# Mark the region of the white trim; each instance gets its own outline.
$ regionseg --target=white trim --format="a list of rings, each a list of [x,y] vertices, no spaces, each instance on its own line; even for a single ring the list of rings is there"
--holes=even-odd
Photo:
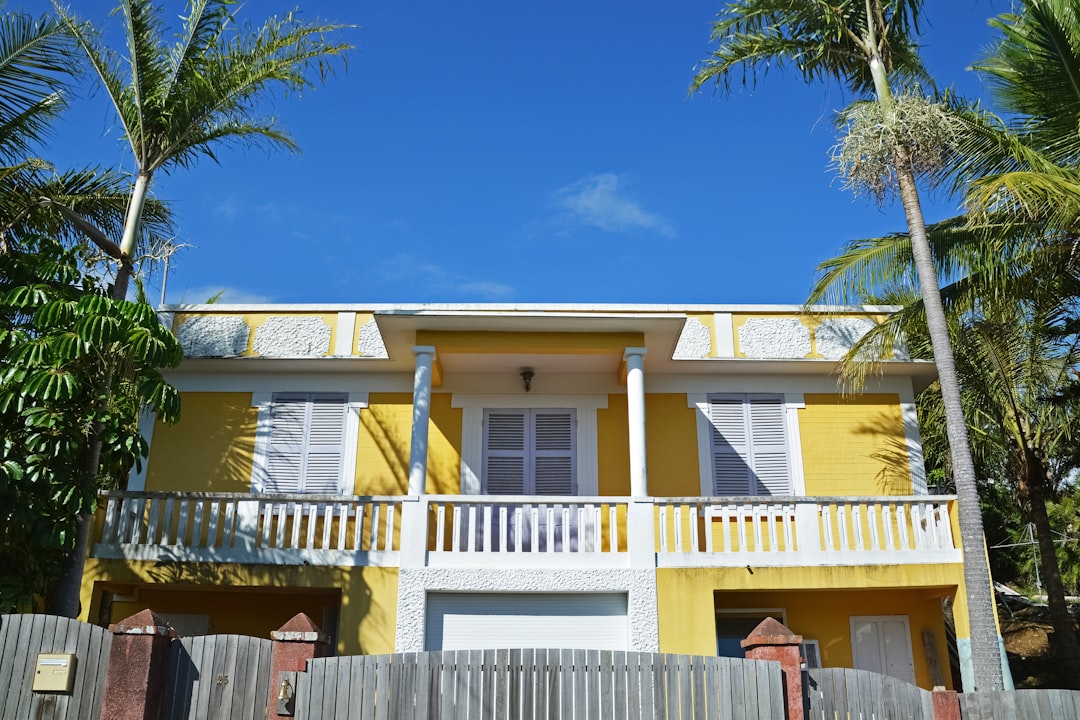
[[[147,457],[141,459],[141,471],[134,464],[130,471],[127,485],[127,489],[131,491],[144,491],[149,464],[149,449],[151,445],[154,427],[156,422],[156,415],[146,405],[139,410],[138,429],[148,449]]]
[[[357,316],[357,312],[338,312],[335,340],[332,354],[336,356],[349,356],[353,355],[353,343]]]
[[[389,373],[368,373],[361,376],[354,372],[308,372],[304,373],[284,372],[251,373],[246,372],[198,373],[165,373],[166,380],[180,392],[247,392],[267,394],[277,392],[347,392],[351,394],[366,394],[372,392],[412,392],[412,371]]]
[[[597,410],[607,408],[608,396],[592,395],[497,394],[468,394],[454,393],[451,397],[451,407],[463,409],[461,463],[461,495],[481,494],[481,471],[483,459],[483,411],[487,408],[506,409],[563,408],[576,410],[577,422],[577,485],[580,496],[595,496],[598,492]]]
[[[771,375],[759,374],[745,375],[709,373],[689,375],[650,373],[648,390],[650,394],[669,393],[695,393],[699,394],[722,393],[795,393],[841,394],[836,375]],[[911,378],[907,376],[884,376],[868,380],[864,393],[897,393],[903,401],[903,393],[911,393]],[[724,362],[713,358],[712,362]]]
[[[719,312],[714,314],[714,329],[716,344],[716,357],[731,358],[735,357],[734,342],[733,317],[732,313],[728,312]]]
[[[924,495],[928,493],[927,481],[917,409],[912,390],[900,391],[900,403],[905,435],[905,440],[909,461],[909,465],[912,484],[911,495]]]
[[[792,494],[798,496],[806,496],[805,478],[801,447],[801,437],[798,418],[798,411],[805,408],[804,393],[784,392],[787,450]],[[689,408],[697,409],[697,437],[700,489],[702,497],[710,497],[714,495],[713,484],[711,434],[708,393],[687,393],[687,403]]]
[[[267,477],[267,462],[270,440],[270,411],[274,393],[270,392],[252,393],[251,407],[258,408],[250,489],[253,494],[264,493]],[[355,481],[358,441],[360,422],[360,410],[368,407],[368,394],[348,392],[346,400],[347,408],[345,430],[345,441],[342,450],[342,471],[339,480],[339,492],[344,495],[351,494]],[[294,391],[298,392],[315,392],[313,391]],[[281,391],[285,394],[291,391]]]

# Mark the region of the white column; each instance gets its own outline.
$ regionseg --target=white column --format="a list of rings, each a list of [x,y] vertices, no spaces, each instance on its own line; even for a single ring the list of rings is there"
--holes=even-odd
[[[413,351],[416,356],[416,367],[414,377],[413,411],[408,488],[408,495],[419,495],[424,493],[426,485],[426,473],[428,442],[428,433],[432,384],[432,371],[435,349],[431,346],[414,346]]]
[[[631,495],[635,497],[644,497],[648,495],[646,467],[645,400],[643,365],[646,348],[626,348],[624,357],[627,367],[627,391]]]

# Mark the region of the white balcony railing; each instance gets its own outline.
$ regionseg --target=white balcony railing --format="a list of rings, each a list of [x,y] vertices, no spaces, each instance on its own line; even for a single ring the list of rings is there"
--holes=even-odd
[[[193,493],[113,492],[106,495],[104,524],[92,555],[102,558],[279,564],[348,565],[398,565],[401,496],[367,497]]]
[[[657,563],[661,566],[754,566],[912,564],[961,561],[961,554],[953,539],[950,502],[954,498],[943,496],[824,498],[790,497],[706,498],[656,499],[658,531]]]
[[[952,533],[953,497],[938,496],[845,498],[771,497],[658,498],[434,495],[367,497],[185,493],[112,492],[105,496],[105,511],[92,552],[97,558],[347,566],[368,565],[451,567],[707,567],[914,564],[962,561]]]

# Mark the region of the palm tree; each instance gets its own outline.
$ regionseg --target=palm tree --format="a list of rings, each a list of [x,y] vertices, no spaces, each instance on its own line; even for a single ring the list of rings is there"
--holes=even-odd
[[[177,43],[167,42],[159,9],[149,0],[120,0],[126,38],[126,58],[105,46],[89,26],[81,22],[54,1],[58,14],[101,82],[121,122],[135,162],[135,177],[122,235],[111,252],[119,264],[112,297],[125,298],[132,271],[146,199],[156,172],[189,167],[200,155],[215,159],[215,146],[231,141],[296,151],[298,145],[272,117],[260,117],[260,103],[274,87],[297,91],[314,85],[310,75],[313,67],[324,80],[331,60],[342,56],[350,45],[330,39],[344,26],[302,22],[295,13],[270,18],[256,30],[236,25],[232,0],[189,0]]]
[[[975,686],[981,691],[1003,689],[1003,670],[983,535],[978,493],[948,327],[920,203],[915,174],[926,165],[899,116],[892,86],[905,87],[926,76],[915,45],[923,0],[737,0],[727,6],[713,26],[711,38],[719,44],[693,78],[692,91],[712,82],[723,91],[730,91],[735,78],[751,84],[771,67],[793,66],[806,82],[835,78],[861,97],[873,94],[879,125],[888,131],[885,177],[895,188],[903,206],[942,390],[950,448],[956,481],[971,636]]]

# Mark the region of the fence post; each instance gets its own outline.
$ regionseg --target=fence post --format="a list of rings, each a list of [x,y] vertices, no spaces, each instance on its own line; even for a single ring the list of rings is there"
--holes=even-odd
[[[939,687],[935,687],[932,693],[932,699],[934,715],[934,720],[961,720],[961,712],[958,692],[953,691],[949,691]]]
[[[279,630],[271,632],[272,647],[270,667],[267,718],[292,717],[294,709],[293,703],[296,690],[296,673],[305,670],[307,660],[329,655],[329,638],[305,613],[299,613],[284,624]]]
[[[773,618],[766,618],[740,643],[744,650],[746,659],[775,661],[780,663],[783,678],[787,720],[804,720],[804,696],[801,649],[803,637],[792,633],[788,628]]]
[[[161,617],[147,609],[109,626],[109,631],[113,634],[102,700],[101,717],[113,720],[156,720],[160,714],[166,674],[168,649],[176,633]]]

